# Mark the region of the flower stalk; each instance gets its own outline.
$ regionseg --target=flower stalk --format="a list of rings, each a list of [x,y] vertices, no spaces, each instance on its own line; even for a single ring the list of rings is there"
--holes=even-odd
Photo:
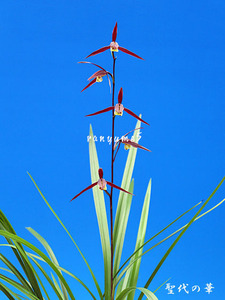
[[[111,298],[112,300],[114,299],[113,290],[114,292],[113,285],[113,255],[114,257],[113,248],[113,187],[111,187],[110,200],[110,222],[111,242]],[[114,139],[115,119],[115,115],[113,109],[112,111],[112,137],[111,156],[111,181],[113,184],[114,176]],[[113,64],[113,78],[112,99],[112,105],[114,108],[114,104],[115,86],[115,70],[116,58],[114,54],[114,52],[112,52]]]

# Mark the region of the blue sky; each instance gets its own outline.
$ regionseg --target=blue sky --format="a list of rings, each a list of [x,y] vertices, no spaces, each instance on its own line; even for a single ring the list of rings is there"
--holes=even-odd
[[[92,196],[90,191],[73,202],[68,202],[73,196],[90,183],[90,177],[87,136],[90,122],[97,137],[110,135],[110,113],[86,119],[85,115],[110,106],[110,95],[106,79],[80,94],[90,75],[96,71],[96,67],[76,64],[93,51],[110,43],[112,30],[118,21],[118,44],[144,57],[144,62],[119,52],[116,69],[116,95],[122,86],[124,93],[124,105],[143,117],[151,126],[144,126],[140,143],[152,150],[152,154],[138,151],[134,174],[136,196],[133,200],[123,259],[133,251],[144,196],[149,178],[152,177],[152,193],[147,237],[151,236],[193,205],[209,196],[224,175],[225,127],[224,123],[225,69],[225,27],[224,16],[225,4],[223,0],[197,1],[93,1],[10,1],[2,1],[0,10],[1,60],[0,76],[1,82],[0,96],[1,102],[0,118],[1,160],[0,185],[2,194],[1,209],[12,223],[18,234],[38,245],[25,228],[30,226],[46,238],[54,250],[61,265],[70,270],[94,287],[88,272],[78,253],[37,192],[26,172],[30,172],[46,197],[69,229],[90,263],[99,279],[103,285],[102,259],[100,243]],[[174,296],[168,295],[164,287],[156,294],[161,299],[174,298],[209,299],[203,287],[210,282],[215,286],[210,299],[222,299],[225,293],[223,280],[225,263],[224,252],[224,218],[225,208],[223,204],[209,215],[194,224],[183,237],[161,269],[149,289],[153,290],[170,277],[170,282],[176,286]],[[169,246],[171,241],[157,248],[144,258],[139,284],[143,286],[159,260]],[[99,158],[106,178],[110,178],[110,149],[109,144],[97,142]],[[125,113],[116,123],[116,135],[120,136],[133,128],[137,121]],[[115,183],[120,185],[127,152],[121,151],[116,162]],[[104,52],[89,60],[111,70],[112,61],[109,52]],[[183,283],[189,284],[189,289],[197,283],[201,288],[201,292],[178,292],[177,287]],[[224,198],[225,190],[224,184],[207,207],[210,208]],[[76,284],[71,281],[76,298],[88,299],[88,295]],[[187,218],[173,228],[186,224]]]

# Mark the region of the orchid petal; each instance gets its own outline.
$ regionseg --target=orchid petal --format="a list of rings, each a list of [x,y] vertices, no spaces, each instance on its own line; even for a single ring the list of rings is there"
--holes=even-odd
[[[98,182],[96,182],[92,184],[83,190],[78,194],[69,201],[72,201],[86,191],[97,185]]]
[[[121,87],[118,94],[118,103],[122,104],[120,103],[122,103],[123,95],[123,91],[122,87]]]
[[[111,46],[107,46],[103,47],[93,52],[86,57],[87,58],[91,56],[93,56],[100,53],[105,51],[111,48],[109,47]]]
[[[144,60],[144,59],[132,52],[125,48],[119,46],[119,50],[125,53],[140,59]]]
[[[109,107],[102,110],[96,112],[92,114],[86,115],[87,116],[92,116],[106,112],[107,112],[114,109],[114,106],[110,107]]]
[[[111,94],[111,82],[108,74],[107,72],[108,83],[109,81],[110,92]]]
[[[148,125],[149,125],[149,124],[135,114],[130,110],[126,108],[124,108],[124,112],[125,110],[126,112],[140,121]]]
[[[123,142],[122,140],[122,143],[130,145],[133,147],[138,148],[151,152],[152,151],[136,143],[131,141],[132,140],[128,140]]]
[[[107,71],[105,69],[100,66],[96,64],[91,62],[82,61],[77,63],[84,63],[91,64],[98,67],[99,68],[105,71]]]
[[[98,172],[100,180],[101,179],[103,178],[103,169],[101,168],[99,168]]]
[[[117,37],[117,21],[116,23],[113,30],[112,37],[112,41],[115,42]]]
[[[100,70],[96,72],[92,75],[92,76],[87,79],[90,80],[93,78],[105,76],[107,73],[108,72],[104,70]]]
[[[94,79],[84,88],[83,89],[81,92],[82,92],[86,89],[92,85],[96,82],[96,78]]]
[[[122,191],[131,195],[135,195],[129,192],[114,184],[110,182],[106,181],[109,186],[113,187]]]
[[[143,129],[143,127],[139,127],[139,128],[134,129],[130,131],[124,135],[122,136],[125,137],[130,133],[134,131],[139,129]]]

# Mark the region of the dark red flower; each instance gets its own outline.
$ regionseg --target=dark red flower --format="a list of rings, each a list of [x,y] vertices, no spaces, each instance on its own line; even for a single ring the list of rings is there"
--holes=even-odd
[[[127,135],[132,132],[136,130],[143,128],[141,127],[130,131],[123,136],[122,135],[121,139],[117,140],[114,146],[114,152],[117,146],[117,150],[114,157],[114,162],[116,157],[121,144],[122,142],[124,145],[125,150],[131,149],[130,148],[131,146],[137,148],[138,148],[151,152],[151,150],[150,150],[127,138]]]
[[[117,35],[117,23],[116,23],[112,33],[112,41],[109,46],[106,46],[99,49],[93,52],[86,57],[87,58],[91,56],[93,56],[100,53],[105,51],[109,49],[112,51],[110,52],[118,52],[118,50],[119,50],[127,54],[131,55],[135,57],[143,60],[144,59],[132,52],[127,49],[120,46],[118,44],[116,41]]]
[[[83,89],[81,92],[82,92],[86,89],[91,86],[95,83],[98,82],[102,82],[103,80],[103,78],[102,77],[106,75],[108,79],[110,88],[111,91],[111,83],[109,78],[109,74],[112,77],[111,73],[105,70],[105,69],[98,65],[90,62],[86,62],[82,61],[78,63],[86,63],[91,64],[95,66],[96,66],[101,69],[102,70],[100,70],[96,72],[91,76],[88,78],[89,82],[92,78],[92,81],[84,88]]]
[[[71,201],[78,197],[79,196],[86,191],[92,188],[97,185],[98,185],[99,189],[102,190],[106,190],[107,188],[106,186],[107,184],[110,185],[110,186],[120,190],[129,194],[132,195],[131,193],[112,183],[103,179],[103,172],[102,168],[99,168],[98,172],[99,176],[99,180],[94,183],[90,185],[70,200]]]
[[[96,112],[92,114],[86,115],[87,116],[92,116],[106,112],[114,109],[115,110],[114,115],[118,115],[122,116],[124,111],[126,112],[140,121],[148,125],[149,125],[148,123],[139,117],[134,113],[130,110],[126,108],[122,105],[123,93],[123,89],[121,88],[118,95],[118,103],[114,106],[109,107],[102,110]]]

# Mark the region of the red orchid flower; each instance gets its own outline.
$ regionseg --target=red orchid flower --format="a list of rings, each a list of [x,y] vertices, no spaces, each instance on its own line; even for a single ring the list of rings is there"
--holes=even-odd
[[[120,190],[131,195],[134,195],[129,192],[110,182],[105,180],[104,178],[103,180],[103,172],[102,168],[99,168],[98,172],[99,176],[99,180],[94,183],[90,185],[70,200],[71,201],[78,197],[79,196],[86,191],[92,188],[97,185],[98,185],[99,189],[101,190],[105,190],[107,189],[106,184],[110,185],[110,186]]]
[[[102,82],[103,80],[103,78],[102,77],[106,75],[108,79],[110,88],[110,92],[111,90],[111,83],[109,78],[109,74],[112,77],[111,73],[105,70],[105,69],[98,65],[90,62],[89,62],[82,61],[78,63],[86,63],[91,64],[95,66],[96,66],[101,69],[102,70],[100,70],[96,72],[90,77],[88,78],[89,82],[92,78],[93,80],[80,92],[82,92],[86,89],[92,85],[97,82]]]
[[[133,147],[142,149],[147,151],[152,152],[152,151],[142,146],[135,142],[134,142],[126,137],[127,135],[133,131],[143,128],[142,127],[135,129],[131,131],[130,131],[123,136],[117,141],[116,142],[114,146],[114,151],[116,148],[118,144],[118,147],[114,157],[114,161],[115,159],[121,144],[122,142],[124,145],[124,149],[127,150],[131,148],[131,146]]]
[[[112,41],[109,46],[106,46],[99,49],[93,52],[86,57],[87,58],[91,56],[93,56],[100,53],[105,51],[109,49],[112,51],[110,52],[118,52],[118,50],[119,50],[125,53],[135,57],[143,60],[144,59],[132,52],[127,49],[120,46],[118,44],[116,41],[117,35],[117,21],[116,23],[112,33]]]
[[[92,116],[106,112],[107,112],[114,109],[115,110],[114,115],[118,115],[122,116],[124,111],[126,112],[140,121],[148,125],[150,125],[149,124],[135,114],[130,110],[126,108],[122,105],[123,93],[123,89],[121,88],[118,95],[118,103],[114,106],[109,107],[102,110],[96,112],[92,114],[86,115],[87,116]]]

